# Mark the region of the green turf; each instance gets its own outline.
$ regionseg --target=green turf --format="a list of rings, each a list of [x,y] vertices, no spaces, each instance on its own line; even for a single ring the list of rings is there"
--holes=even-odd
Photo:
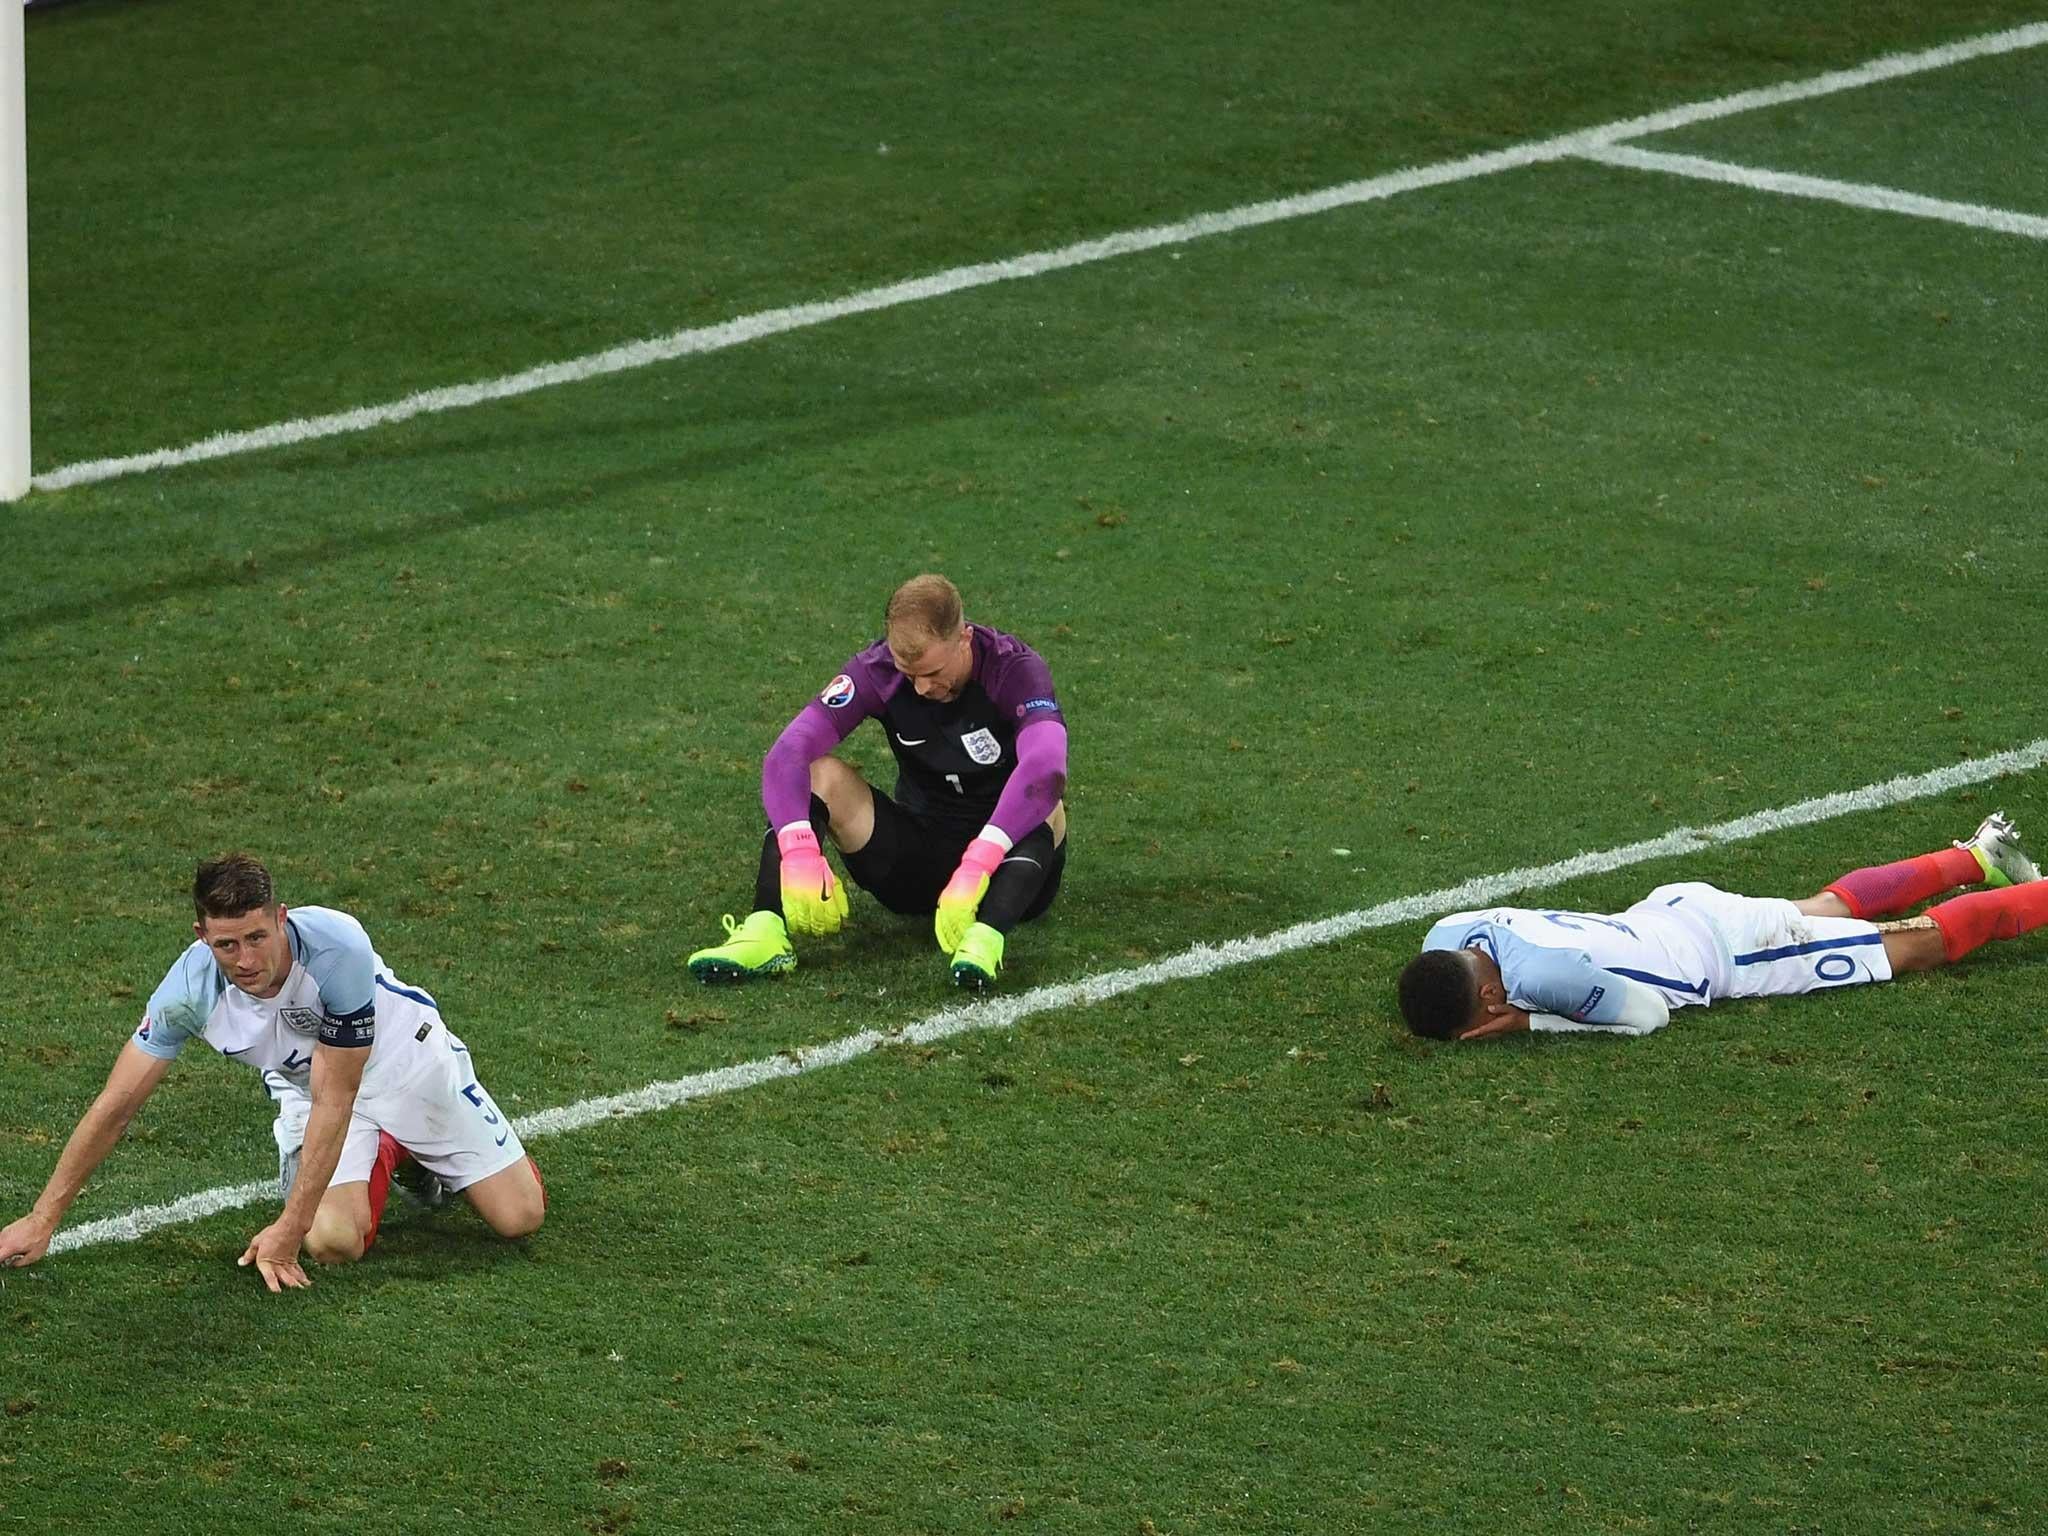
[[[37,453],[46,464],[141,450],[294,415],[354,406],[752,311],[1533,138],[2027,19],[2009,0],[1954,0],[1933,17],[1911,3],[1697,6],[1592,0],[1540,7],[1291,0],[1256,16],[1220,3],[1011,6],[988,0],[826,6],[795,1],[731,12],[589,0],[575,6],[366,3],[309,9],[286,28],[257,0],[95,1],[29,18],[34,259],[63,280],[38,287]]]
[[[1073,861],[1055,914],[1008,943],[1010,994],[2009,747],[2043,736],[2039,242],[1569,162],[827,324],[725,353],[343,439],[48,495],[9,510],[1,622],[0,1221],[26,1206],[185,932],[190,865],[227,844],[262,851],[294,900],[358,912],[398,974],[435,991],[502,1105],[521,1113],[917,1020],[958,1001],[928,931],[855,896],[852,927],[770,985],[700,989],[680,964],[750,898],[760,752],[873,631],[891,585],[933,567],[1048,657],[1073,731]],[[0,1526],[587,1531],[2031,1530],[2048,1514],[2033,1469],[2043,1409],[2040,943],[1876,991],[1686,1013],[1661,1037],[1448,1050],[1406,1039],[1389,1006],[1420,923],[536,1144],[555,1203],[532,1244],[500,1248],[464,1212],[395,1213],[370,1261],[280,1300],[232,1268],[260,1207],[0,1276]],[[778,305],[1544,136],[2036,19],[2013,5],[1405,7],[776,8],[712,18],[647,7],[354,7],[294,21],[227,0],[81,4],[29,18],[39,468],[363,402]],[[2041,50],[1648,142],[2040,212],[2025,170]],[[1557,887],[1542,900],[1605,909],[1672,877],[1803,895],[1850,865],[1942,844],[1998,805],[2048,839],[2048,780],[2038,774]],[[269,1173],[265,1104],[245,1072],[185,1061],[74,1210],[80,1221]]]
[[[2048,216],[2048,170],[2035,157],[2010,154],[2006,147],[2016,135],[2035,139],[2048,130],[2048,98],[2041,89],[2039,60],[2030,53],[1973,61],[1927,79],[1904,79],[1874,94],[1856,93],[1744,115],[1643,141],[1646,147],[1702,154],[1760,167],[1878,185],[1953,201],[1979,203],[2037,217]]]

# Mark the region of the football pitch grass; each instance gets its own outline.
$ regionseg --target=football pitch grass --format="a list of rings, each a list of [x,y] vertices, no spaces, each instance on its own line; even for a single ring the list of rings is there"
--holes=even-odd
[[[0,1220],[25,1209],[185,930],[190,865],[226,845],[257,849],[294,900],[356,911],[400,976],[434,990],[502,1105],[523,1114],[900,1029],[956,1003],[928,933],[855,896],[853,926],[772,987],[701,991],[680,964],[749,893],[759,752],[798,704],[868,640],[889,587],[929,567],[1047,655],[1073,730],[1073,863],[1055,913],[1012,939],[1006,998],[2039,741],[2045,242],[2025,234],[1564,159],[842,319],[703,356],[328,440],[34,496],[8,511],[0,625],[0,891]],[[537,1239],[498,1246],[465,1211],[393,1212],[370,1259],[279,1299],[233,1268],[261,1206],[74,1250],[0,1280],[0,1527],[596,1531],[2033,1530],[2048,1516],[2037,1462],[2048,1384],[2041,984],[2048,937],[1883,988],[1683,1013],[1658,1037],[1447,1049],[1405,1037],[1390,992],[1426,918],[941,1039],[904,1038],[840,1067],[534,1141],[554,1204]],[[741,18],[635,6],[358,6],[277,29],[249,3],[89,1],[28,25],[38,471],[488,379],[614,345],[1481,154],[2042,21],[2014,4],[1271,7],[786,6]],[[1685,126],[1639,147],[2046,218],[2044,47]],[[2034,769],[1572,880],[1531,899],[1606,910],[1669,878],[1804,895],[1850,866],[1946,843],[1997,806],[2048,840],[2048,777]],[[268,1175],[265,1103],[248,1074],[191,1053],[72,1210],[77,1224]]]

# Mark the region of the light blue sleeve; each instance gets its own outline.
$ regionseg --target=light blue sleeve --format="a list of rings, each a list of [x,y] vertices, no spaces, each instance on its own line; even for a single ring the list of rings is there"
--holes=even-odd
[[[1423,951],[1460,949],[1470,947],[1482,947],[1492,954],[1494,950],[1492,939],[1498,925],[1480,919],[1475,913],[1457,913],[1439,920],[1426,934],[1421,947]]]
[[[373,1018],[378,960],[362,925],[348,914],[324,907],[292,908],[287,917],[296,958],[317,984],[322,1008],[333,1028],[323,1027],[321,1039],[330,1045],[369,1045]]]
[[[131,1038],[142,1051],[163,1061],[175,1059],[189,1040],[201,1034],[211,1010],[225,988],[225,980],[205,945],[195,941],[173,964],[148,1001],[144,1017]]]
[[[1548,1013],[1585,1024],[1616,1025],[1624,1023],[1623,1011],[1631,989],[1627,980],[1597,965],[1585,951],[1536,945],[1496,927],[1493,931],[1495,957],[1499,961],[1511,1003],[1532,1013]]]

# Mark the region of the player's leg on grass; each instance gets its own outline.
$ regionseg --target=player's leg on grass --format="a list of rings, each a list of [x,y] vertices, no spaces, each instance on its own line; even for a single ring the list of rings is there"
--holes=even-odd
[[[2048,883],[2039,880],[1992,889],[1973,891],[1934,906],[1920,916],[1882,925],[1883,943],[1894,973],[1932,970],[1957,963],[1986,942],[2016,938],[2048,924]]]
[[[1059,889],[1065,863],[1065,816],[1063,807],[1056,807],[1054,815],[1015,845],[990,877],[988,888],[977,909],[976,921],[968,927],[949,962],[954,985],[980,991],[992,986],[1001,965],[1009,933],[1019,924],[1036,918],[1049,908]]]
[[[764,832],[758,861],[753,913],[772,913],[779,918],[784,916],[785,859],[778,831],[771,827]],[[829,803],[814,792],[810,799],[808,817],[812,827],[819,835],[828,835],[833,818]],[[870,809],[859,842],[864,844],[872,827],[872,813]]]
[[[521,1238],[538,1231],[543,1221],[547,1203],[545,1187],[537,1166],[530,1155],[464,1188],[461,1193],[491,1228],[502,1238]]]
[[[821,836],[856,847],[865,840],[864,809],[873,800],[872,791],[849,765],[828,755],[813,762],[809,769],[812,788],[804,822],[771,827],[778,862],[776,891],[772,906],[765,879],[767,859],[765,845],[761,873],[757,880],[756,911],[779,910],[789,933],[805,936],[826,936],[840,931],[847,913],[847,892],[824,855]]]
[[[742,921],[728,914],[722,919],[726,935],[724,942],[695,951],[688,956],[685,964],[692,975],[704,982],[734,982],[774,975],[794,969],[797,962],[784,909],[784,857],[781,835],[773,828],[765,829],[759,853],[753,908]],[[810,799],[809,817],[813,827],[822,830],[829,821],[829,806],[815,794]]]
[[[872,835],[875,822],[875,791],[848,762],[829,754],[810,763],[811,818],[815,826],[822,818],[827,835],[843,853],[856,853],[866,846]]]
[[[1871,919],[1902,912],[1958,887],[1985,884],[1995,888],[2038,881],[2040,872],[2020,849],[2020,832],[2003,814],[1995,812],[1985,818],[1971,837],[1939,850],[1895,862],[1851,871],[1798,906],[1810,915]]]
[[[1007,934],[1021,923],[1035,919],[1049,908],[1059,889],[1065,863],[1064,814],[1048,820],[1016,843],[993,873],[976,914],[978,922]]]
[[[389,1194],[393,1172],[406,1155],[394,1137],[381,1130],[368,1131],[352,1123],[343,1159],[318,1206],[304,1241],[305,1254],[318,1264],[329,1266],[358,1261],[374,1241]],[[367,1172],[358,1171],[360,1156],[350,1157],[362,1139],[374,1134],[374,1152]]]
[[[742,921],[725,916],[726,941],[689,954],[686,964],[691,973],[704,982],[736,981],[778,974],[795,968],[796,958],[790,935],[792,923],[788,910],[791,857],[782,831],[771,827],[764,832],[759,855],[753,909]],[[810,768],[812,790],[808,818],[815,833],[830,838],[845,856],[863,851],[873,835],[876,792],[843,760],[829,756],[814,761]],[[831,878],[828,867],[817,876],[830,886],[835,916],[824,916],[818,931],[835,931],[845,914],[845,895]],[[823,855],[812,850],[821,864]]]
[[[1974,853],[1960,847],[1950,847],[1887,864],[1849,871],[1812,897],[1796,904],[1809,915],[1874,919],[1902,912],[1958,887],[1980,883],[1985,876]]]
[[[444,1053],[435,1069],[417,1074],[400,1091],[380,1098],[369,1109],[390,1142],[394,1167],[408,1158],[435,1176],[442,1188],[462,1195],[497,1235],[508,1238],[524,1237],[540,1229],[547,1204],[545,1186],[516,1129],[479,1078],[469,1048],[443,1024]],[[368,1191],[374,1199],[377,1193],[374,1181]]]
[[[1994,889],[1968,892],[1930,908],[1924,916],[1931,926],[1931,937],[1938,940],[1938,958],[1930,956],[1916,968],[1927,969],[1957,962],[1988,941],[2013,939],[2048,924],[2048,882],[2036,881]],[[1918,948],[1931,948],[1929,931],[1918,929]],[[1893,935],[1887,934],[1888,949]]]
[[[358,1181],[343,1185],[330,1185],[318,1208],[303,1243],[306,1256],[319,1265],[332,1266],[359,1261],[374,1238],[382,1209],[372,1211],[368,1183]],[[384,1191],[388,1196],[389,1180],[384,1180]]]
[[[1929,916],[1923,916],[1883,924],[1883,945],[1894,976],[1912,972],[1937,969],[1949,963],[1941,931]]]

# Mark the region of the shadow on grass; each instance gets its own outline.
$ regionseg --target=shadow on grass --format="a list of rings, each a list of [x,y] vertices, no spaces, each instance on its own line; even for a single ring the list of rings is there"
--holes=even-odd
[[[621,493],[706,479],[765,462],[1001,409],[1045,385],[1037,372],[1018,369],[1002,375],[979,374],[967,390],[928,381],[825,397],[823,385],[798,400],[754,401],[750,414],[740,414],[729,396],[709,401],[706,408],[732,411],[708,422],[678,413],[543,428],[499,426],[405,442],[368,443],[355,437],[261,456],[255,472],[275,477],[281,467],[332,476],[366,463],[384,464],[523,453],[544,464],[548,445],[617,445],[639,462],[607,473],[575,475],[529,489],[481,491],[446,509],[412,516],[386,527],[332,531],[296,544],[265,544],[266,568],[316,565],[550,512],[587,509],[592,501]],[[106,616],[172,597],[234,587],[261,588],[271,579],[210,551],[176,574],[153,576],[85,594],[55,598],[0,617],[0,637]],[[662,450],[661,440],[697,431],[723,433],[751,425],[761,429],[753,439],[673,454]],[[249,472],[240,460],[167,472],[229,486]],[[785,425],[791,413],[816,402],[820,413],[806,425]],[[67,492],[28,507],[58,516]],[[1090,382],[1063,371],[1062,389]],[[49,590],[43,583],[24,583],[26,591]]]

